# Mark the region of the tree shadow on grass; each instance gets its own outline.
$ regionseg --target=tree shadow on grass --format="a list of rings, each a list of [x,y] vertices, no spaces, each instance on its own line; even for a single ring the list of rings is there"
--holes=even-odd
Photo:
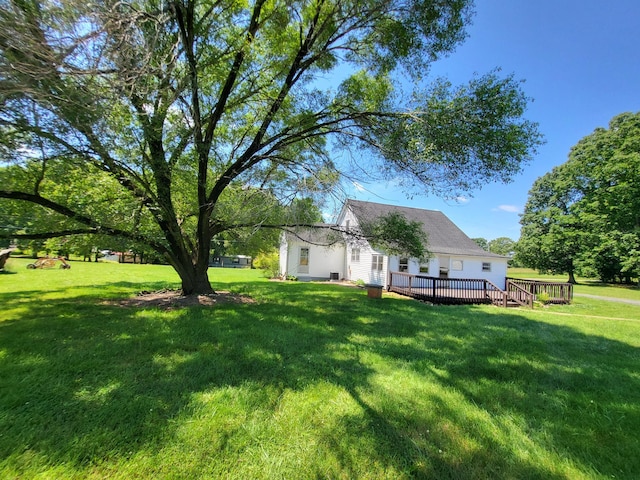
[[[471,421],[471,416],[444,402],[439,409],[443,416],[462,426],[466,436],[473,440],[482,440],[485,447],[466,460],[467,465],[475,461],[486,464],[485,454],[490,451],[504,453],[491,456],[491,470],[496,477],[502,476],[514,459],[508,452],[509,432],[515,430],[534,442],[541,440],[541,448],[568,459],[588,471],[618,478],[633,478],[640,469],[640,460],[632,453],[640,447],[637,436],[640,426],[640,348],[594,335],[586,335],[570,327],[538,322],[508,313],[495,314],[484,307],[460,307],[451,318],[429,322],[429,326],[419,332],[423,337],[411,348],[379,338],[376,351],[386,357],[403,361],[419,374],[432,377],[452,391],[458,392],[481,413],[486,413],[500,434],[493,440],[481,426]],[[524,469],[520,474],[527,478],[553,478],[552,472],[528,471]]]
[[[251,282],[225,285],[234,292],[254,294],[257,304],[191,308],[167,312],[124,308],[99,303],[92,296],[31,303],[21,318],[0,323],[0,432],[0,457],[18,462],[27,450],[44,458],[47,465],[70,464],[79,469],[111,459],[127,459],[140,450],[159,452],[178,424],[176,419],[192,414],[194,395],[239,387],[298,392],[325,381],[346,391],[361,410],[358,415],[339,418],[341,434],[352,440],[351,444],[327,431],[319,440],[336,457],[341,469],[334,476],[359,473],[350,451],[360,439],[373,443],[372,462],[413,477],[428,476],[446,478],[508,476],[516,478],[552,478],[559,475],[531,459],[521,458],[505,446],[499,419],[512,414],[526,420],[521,434],[543,430],[549,434],[544,447],[566,456],[581,467],[620,477],[633,471],[635,461],[601,458],[597,441],[612,440],[638,445],[633,433],[614,428],[608,420],[624,412],[626,423],[638,427],[639,380],[625,362],[618,366],[611,358],[637,359],[638,350],[619,342],[587,336],[569,328],[534,322],[512,314],[489,314],[473,307],[437,308],[401,299],[368,299],[362,291],[321,284]],[[498,426],[499,434],[490,434],[450,403],[438,388],[450,389]],[[406,370],[425,379],[425,384],[397,386],[382,396],[376,378],[383,374],[380,362],[394,372]],[[574,415],[589,408],[592,394],[610,401],[601,405],[603,422],[597,431]],[[614,384],[629,386],[629,393],[623,398],[605,397],[600,390]],[[446,452],[460,449],[463,441],[475,445],[465,456],[449,457]],[[256,408],[277,410],[277,402]],[[125,281],[115,289],[130,290]]]

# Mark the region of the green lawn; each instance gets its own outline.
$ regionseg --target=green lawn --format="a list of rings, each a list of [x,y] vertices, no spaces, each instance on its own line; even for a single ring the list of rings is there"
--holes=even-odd
[[[436,307],[386,294],[379,300],[367,298],[364,290],[327,283],[269,282],[254,270],[211,270],[214,287],[251,296],[256,302],[169,310],[124,308],[105,301],[147,290],[178,287],[178,278],[168,266],[73,263],[71,270],[26,270],[24,259],[9,259],[8,272],[0,275],[0,478],[291,478],[436,479],[555,478],[637,478],[640,462],[640,307],[628,305],[613,315],[605,315],[607,302],[591,300],[592,309],[577,305],[539,309],[503,309],[491,306]]]
[[[640,289],[637,284],[631,285],[615,284],[617,285],[603,284],[593,279],[577,277],[578,284],[574,286],[574,293],[613,297],[640,301]],[[567,275],[562,275],[540,274],[534,270],[521,268],[510,268],[507,275],[516,278],[521,278],[546,281],[566,282],[568,278]]]

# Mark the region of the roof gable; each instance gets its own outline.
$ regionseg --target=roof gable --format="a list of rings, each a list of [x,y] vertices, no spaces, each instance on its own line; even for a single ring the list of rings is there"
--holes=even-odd
[[[423,231],[428,235],[428,250],[432,253],[455,255],[468,255],[499,258],[505,258],[500,255],[485,251],[476,242],[471,239],[445,215],[439,211],[397,206],[348,199],[344,208],[349,208],[359,222],[372,219],[395,212],[400,213],[405,216],[407,220],[418,222],[423,225]]]

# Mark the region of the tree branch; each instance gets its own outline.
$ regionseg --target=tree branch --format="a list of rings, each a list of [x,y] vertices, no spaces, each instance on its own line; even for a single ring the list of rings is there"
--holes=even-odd
[[[40,205],[46,208],[89,227],[89,229],[78,230],[76,233],[86,233],[103,234],[122,237],[137,241],[143,242],[162,253],[167,253],[168,249],[164,245],[149,239],[142,235],[116,228],[103,225],[97,221],[75,211],[70,208],[36,194],[27,193],[25,192],[0,190],[0,198],[25,201]],[[45,235],[45,233],[38,232],[32,235]],[[11,238],[18,235],[7,235]],[[47,238],[46,236],[36,238]],[[20,234],[23,235],[31,235],[29,234]],[[24,236],[21,238],[29,238]]]

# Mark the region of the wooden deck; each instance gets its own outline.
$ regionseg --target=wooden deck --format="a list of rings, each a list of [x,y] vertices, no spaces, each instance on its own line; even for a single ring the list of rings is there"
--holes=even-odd
[[[524,306],[532,308],[537,296],[544,292],[550,303],[570,303],[573,290],[566,285],[546,282],[535,282],[535,285],[528,281],[521,282],[516,279],[507,279],[505,291],[488,280],[482,279],[449,279],[409,274],[401,272],[391,272],[388,290],[394,292],[420,300],[438,304],[493,304],[505,307],[514,306]]]
[[[420,300],[441,304],[479,304],[504,303],[504,292],[488,280],[478,279],[447,279],[396,272],[391,272],[388,290],[394,292]]]

